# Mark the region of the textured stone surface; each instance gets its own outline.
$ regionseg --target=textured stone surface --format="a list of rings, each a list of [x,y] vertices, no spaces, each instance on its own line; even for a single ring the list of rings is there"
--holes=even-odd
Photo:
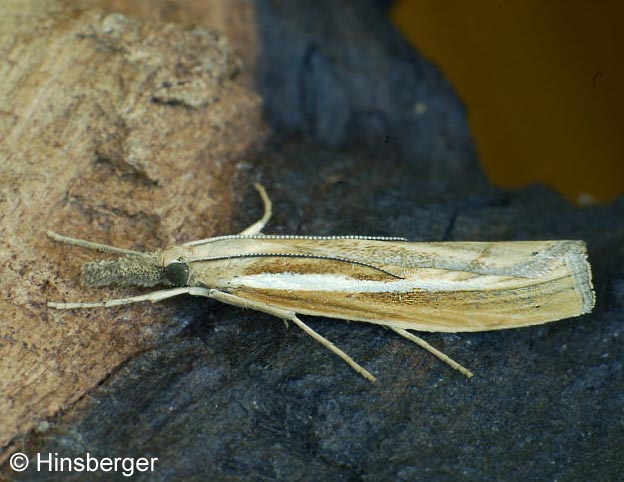
[[[435,168],[425,161],[433,147],[426,142],[403,141],[401,136],[438,136],[442,121],[414,125],[386,143],[365,143],[368,129],[348,131],[356,143],[338,141],[333,148],[303,123],[284,121],[274,109],[269,118],[279,134],[308,132],[309,141],[277,139],[258,160],[248,159],[250,179],[262,181],[273,198],[275,214],[266,233],[390,235],[425,241],[456,240],[587,239],[598,298],[596,310],[591,315],[530,328],[471,334],[423,334],[424,338],[475,372],[470,381],[415,346],[378,326],[307,317],[306,321],[379,377],[373,386],[303,333],[269,316],[203,300],[184,299],[153,306],[147,318],[127,309],[114,310],[118,323],[163,323],[181,332],[161,338],[159,345],[132,358],[43,431],[26,439],[27,453],[56,452],[66,457],[84,456],[87,451],[96,456],[159,457],[156,472],[143,476],[147,480],[317,480],[321,481],[434,480],[617,480],[624,469],[621,454],[624,369],[623,327],[624,203],[578,210],[547,189],[537,186],[509,194],[486,186],[472,156],[464,121],[448,122],[448,142],[437,150]],[[263,33],[271,22],[283,35],[279,43],[267,40],[264,45],[291,50],[303,34],[326,50],[326,40],[344,35],[351,39],[374,37],[354,52],[354,63],[373,63],[379,54],[371,45],[384,45],[390,32],[372,2],[333,2],[315,15],[341,19],[332,23],[299,17],[289,2],[257,0]],[[436,98],[437,112],[462,120],[462,113],[451,93],[440,97],[440,86],[428,91],[427,85],[439,82],[425,75],[420,96],[425,104]],[[243,228],[258,217],[259,201],[249,192],[233,217],[232,233]],[[353,81],[354,71],[342,69],[343,55],[326,56],[328,72],[343,71],[339,83]],[[295,75],[289,72],[266,101],[270,104],[288,93]],[[379,82],[387,81],[394,95],[400,96],[405,84],[378,70]],[[416,80],[432,68],[412,54],[409,60]],[[388,111],[389,126],[403,123],[402,103]],[[21,480],[58,480],[58,474],[25,472]],[[110,480],[110,474],[90,474],[90,480]],[[281,58],[282,52],[266,52],[267,58]],[[353,103],[335,104],[350,112]],[[309,92],[326,95],[317,85]],[[408,156],[405,145],[417,146]],[[303,69],[303,62],[289,67]],[[370,7],[368,14],[357,5]]]
[[[123,312],[60,312],[47,309],[47,300],[100,298],[76,284],[80,263],[99,254],[56,244],[44,235],[48,229],[109,244],[143,250],[206,235],[229,225],[231,201],[238,185],[237,165],[242,157],[262,142],[267,132],[261,122],[261,104],[258,96],[235,82],[241,64],[224,37],[208,29],[139,21],[117,14],[81,13],[54,2],[7,2],[0,17],[0,49],[3,58],[0,91],[0,262],[2,266],[0,277],[2,323],[0,329],[0,447],[28,431],[33,425],[78,399],[129,356],[150,346],[171,328],[165,320],[153,322],[149,306],[134,307]]]

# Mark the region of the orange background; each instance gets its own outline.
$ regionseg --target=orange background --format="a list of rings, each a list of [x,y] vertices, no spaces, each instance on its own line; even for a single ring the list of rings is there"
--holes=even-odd
[[[506,188],[517,188],[532,182],[546,182],[573,201],[583,203],[610,200],[624,192],[624,59],[621,53],[624,42],[624,2],[571,0],[444,0],[396,0],[391,13],[394,22],[421,52],[436,64],[448,76],[467,108],[471,128],[483,166],[493,183]]]

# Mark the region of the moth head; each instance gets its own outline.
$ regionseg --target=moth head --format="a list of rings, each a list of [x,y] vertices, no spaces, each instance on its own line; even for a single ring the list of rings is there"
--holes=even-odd
[[[188,286],[191,276],[189,265],[186,261],[190,253],[182,246],[146,253],[126,249],[62,235],[48,230],[47,235],[57,241],[98,251],[124,255],[114,259],[90,262],[83,265],[81,279],[83,284],[90,287],[119,286],[131,286],[152,287],[158,285],[181,286]]]
[[[190,272],[189,265],[185,262],[181,260],[175,260],[168,263],[164,268],[164,273],[167,280],[169,284],[176,286],[187,286],[189,282]]]
[[[90,262],[83,265],[81,279],[84,284],[90,287],[117,286],[131,286],[152,287],[158,285],[171,285],[167,271],[167,267],[162,266],[162,258],[159,252],[147,253],[129,254],[116,259]]]

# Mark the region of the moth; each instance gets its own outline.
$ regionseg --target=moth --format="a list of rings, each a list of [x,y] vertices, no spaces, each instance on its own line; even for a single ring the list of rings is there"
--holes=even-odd
[[[82,265],[82,282],[91,287],[117,286],[168,287],[142,295],[91,303],[47,303],[50,307],[61,309],[107,307],[146,301],[156,302],[184,294],[211,298],[228,304],[260,311],[294,323],[371,382],[376,378],[343,351],[303,322],[297,314],[327,317],[382,325],[420,346],[468,377],[473,373],[409,331],[448,332],[471,332],[504,329],[535,325],[588,313],[592,310],[595,300],[585,242],[572,240],[494,242],[412,242],[396,237],[266,235],[261,232],[272,215],[272,204],[264,188],[255,184],[265,208],[262,218],[237,235],[221,236],[189,242],[158,251],[145,253],[67,237],[48,231],[49,236],[60,242],[120,255],[117,259],[90,262]]]

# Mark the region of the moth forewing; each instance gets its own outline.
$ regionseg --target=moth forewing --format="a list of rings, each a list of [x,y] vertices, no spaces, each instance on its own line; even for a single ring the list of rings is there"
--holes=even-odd
[[[533,325],[589,313],[594,305],[594,295],[585,244],[581,241],[467,242],[413,243],[403,239],[355,236],[270,236],[259,233],[271,215],[271,203],[262,186],[256,185],[265,205],[265,212],[262,218],[238,235],[216,237],[188,243],[152,253],[142,253],[48,233],[55,240],[91,249],[122,254],[118,260],[88,263],[83,269],[85,282],[91,286],[118,285],[152,286],[161,284],[174,287],[142,295],[96,303],[48,303],[55,308],[83,308],[120,305],[143,301],[155,302],[183,294],[208,297],[227,303],[264,312],[293,322],[341,358],[366,379],[374,381],[374,377],[344,352],[302,322],[297,313],[386,325],[405,338],[413,341],[467,376],[472,376],[471,372],[406,329],[436,332],[484,331]]]
[[[189,259],[194,279],[202,285],[223,289],[238,296],[304,314],[354,320],[424,331],[456,332],[493,330],[539,324],[590,312],[594,304],[591,276],[584,243],[580,241],[551,241],[476,243],[472,242],[418,243],[348,239],[322,241],[265,236],[223,240],[195,247]]]

